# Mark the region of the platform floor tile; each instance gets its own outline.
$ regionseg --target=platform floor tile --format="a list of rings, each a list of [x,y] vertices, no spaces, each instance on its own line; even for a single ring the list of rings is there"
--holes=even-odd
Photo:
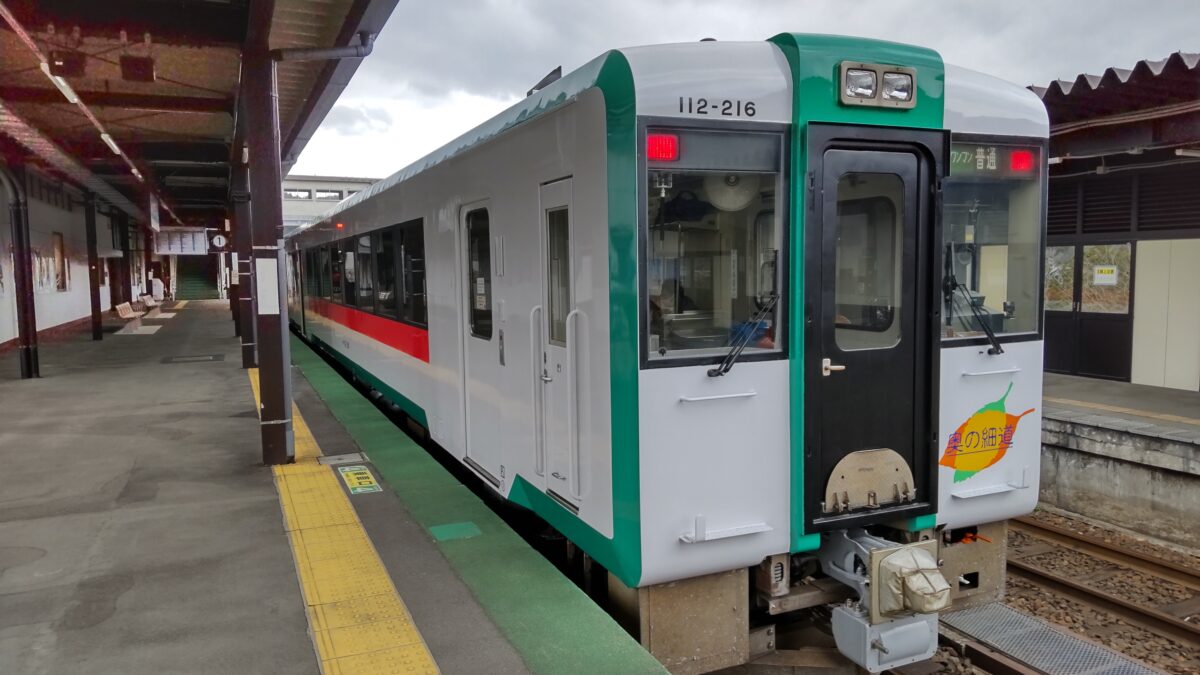
[[[339,675],[385,673],[436,673],[440,672],[343,488],[334,467],[319,464],[320,448],[296,406],[292,406],[296,453],[294,464],[273,467],[285,527],[288,532],[314,644],[324,674]],[[250,378],[256,401],[260,400],[256,371],[251,371]]]

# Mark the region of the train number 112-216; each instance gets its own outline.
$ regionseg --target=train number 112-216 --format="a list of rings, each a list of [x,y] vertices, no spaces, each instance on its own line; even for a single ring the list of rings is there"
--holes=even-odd
[[[732,100],[728,99],[712,100],[701,97],[696,98],[680,96],[679,101],[679,112],[688,114],[748,117],[754,117],[756,113],[756,105],[754,101]]]

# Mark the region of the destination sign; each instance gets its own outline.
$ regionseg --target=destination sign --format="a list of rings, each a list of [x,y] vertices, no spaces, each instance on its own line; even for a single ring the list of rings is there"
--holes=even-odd
[[[1042,164],[1040,148],[992,144],[952,143],[950,173],[953,177],[989,177],[1033,180],[1038,178],[1040,168]]]

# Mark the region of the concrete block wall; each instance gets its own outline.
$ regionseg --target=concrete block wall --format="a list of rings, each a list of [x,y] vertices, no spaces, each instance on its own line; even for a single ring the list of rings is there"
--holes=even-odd
[[[1056,507],[1189,547],[1200,548],[1200,528],[1195,527],[1200,518],[1200,430],[1162,431],[1149,424],[1079,413],[1047,413],[1043,420],[1040,500]]]

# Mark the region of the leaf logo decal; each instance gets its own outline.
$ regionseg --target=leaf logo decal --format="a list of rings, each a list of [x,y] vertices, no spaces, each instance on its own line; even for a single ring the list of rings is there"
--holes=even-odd
[[[1011,383],[1001,398],[982,407],[961,424],[948,440],[939,464],[954,469],[953,482],[958,483],[999,462],[1011,445],[1014,434],[1020,419],[1036,410],[1032,407],[1018,415],[1009,414],[1006,409],[1006,400],[1013,387]]]

